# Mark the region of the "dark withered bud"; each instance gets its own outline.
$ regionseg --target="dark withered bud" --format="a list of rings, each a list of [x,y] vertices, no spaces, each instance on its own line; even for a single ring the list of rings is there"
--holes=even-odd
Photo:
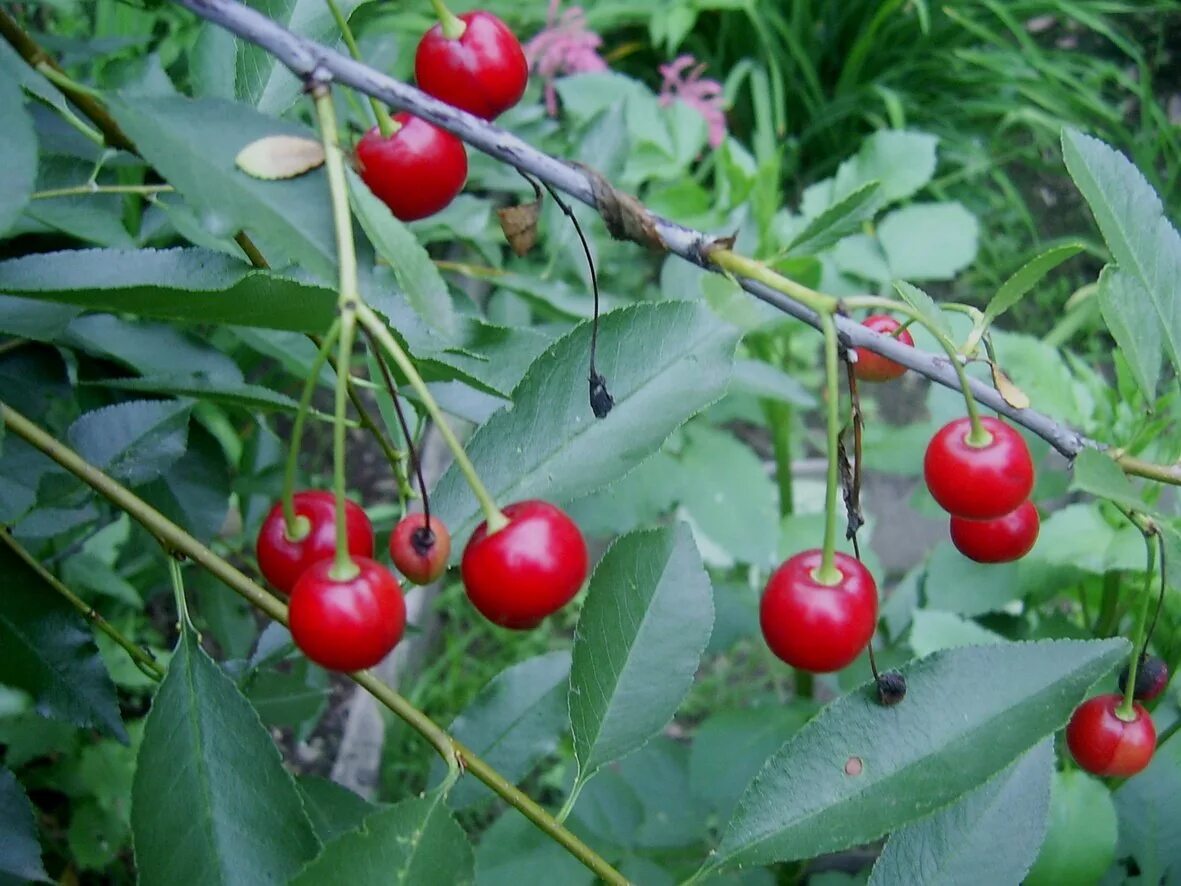
[[[1160,696],[1169,683],[1169,672],[1166,663],[1157,656],[1146,656],[1142,654],[1139,660],[1134,693],[1134,699],[1141,701],[1150,701]],[[1122,669],[1118,679],[1118,685],[1121,692],[1126,692],[1129,669],[1126,664]]]
[[[589,398],[592,411],[597,418],[602,419],[608,415],[614,404],[614,399],[607,389],[605,377],[593,371],[589,379]]]
[[[904,676],[898,672],[888,671],[880,675],[877,680],[877,687],[880,703],[885,706],[892,706],[903,700],[906,694],[907,686]]]

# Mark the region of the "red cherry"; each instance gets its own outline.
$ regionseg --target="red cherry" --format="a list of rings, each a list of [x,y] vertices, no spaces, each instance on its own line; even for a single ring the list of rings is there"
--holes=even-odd
[[[876,628],[878,601],[876,584],[870,572],[855,558],[839,552],[835,556],[835,564],[842,577],[835,585],[821,584],[813,575],[822,563],[822,552],[817,548],[796,554],[781,565],[770,577],[760,601],[760,623],[765,640],[774,654],[792,667],[817,672],[838,671],[853,662],[870,641]]]
[[[568,602],[576,595],[586,577],[588,566],[587,548],[579,528],[561,509],[544,501],[530,500],[511,504],[503,509],[508,525],[489,536],[485,522],[478,526],[465,548],[461,562],[461,574],[467,595],[477,610],[494,623],[507,628],[526,629],[534,627]]]
[[[415,60],[415,76],[422,90],[448,104],[489,120],[494,118],[517,103],[525,91],[528,78],[528,65],[520,43],[505,23],[490,12],[478,10],[457,16],[466,26],[463,34],[455,40],[444,36],[441,25],[436,24],[423,37],[417,49]]]
[[[403,575],[414,584],[425,585],[437,580],[446,570],[451,548],[451,539],[448,529],[442,521],[432,515],[428,526],[423,513],[413,513],[404,517],[396,526],[390,538],[390,553],[394,564]]]
[[[340,581],[331,578],[334,559],[320,561],[302,575],[292,591],[289,612],[289,626],[295,643],[310,660],[330,670],[353,671],[371,667],[381,661],[401,639],[405,627],[406,611],[399,584],[391,572],[379,563],[367,558],[358,557],[353,559],[360,572],[351,579]]]
[[[883,382],[898,378],[906,372],[906,367],[865,348],[856,348],[857,360],[853,365],[855,377],[860,380],[871,382]],[[888,335],[893,334],[901,325],[897,320],[887,315],[873,315],[862,321],[862,325],[873,331]],[[913,347],[914,341],[908,330],[903,330],[895,336],[900,342]]]
[[[977,447],[969,444],[970,421],[966,417],[949,422],[935,434],[927,448],[924,461],[925,480],[932,495],[939,504],[952,515],[975,520],[992,520],[1010,514],[1030,495],[1034,481],[1034,468],[1026,443],[1018,432],[995,418],[983,417],[980,422],[993,438],[987,445]]]
[[[1134,703],[1134,718],[1131,722],[1120,719],[1115,712],[1124,699],[1119,694],[1105,694],[1087,700],[1074,711],[1066,730],[1067,743],[1073,757],[1082,768],[1095,775],[1128,777],[1142,771],[1149,763],[1155,750],[1156,734],[1151,715],[1138,703]]]
[[[304,537],[295,541],[288,539],[281,504],[276,504],[263,521],[256,543],[256,552],[260,570],[269,583],[278,591],[289,595],[299,578],[307,569],[319,561],[333,557],[336,549],[335,518],[335,500],[332,493],[325,491],[304,491],[293,495],[294,511],[308,521],[308,532]],[[348,500],[345,511],[349,553],[356,557],[372,557],[374,549],[374,533],[367,515],[359,505]]]
[[[411,221],[427,217],[445,208],[462,189],[467,175],[467,154],[462,142],[455,136],[419,118],[401,111],[392,118],[398,130],[386,138],[374,127],[357,142],[356,157],[359,174],[371,191],[402,221]]]
[[[1018,560],[1031,550],[1038,536],[1040,522],[1036,506],[1027,499],[1009,514],[993,520],[973,520],[955,516],[950,517],[950,533],[953,544],[965,556],[979,563],[1004,563]]]

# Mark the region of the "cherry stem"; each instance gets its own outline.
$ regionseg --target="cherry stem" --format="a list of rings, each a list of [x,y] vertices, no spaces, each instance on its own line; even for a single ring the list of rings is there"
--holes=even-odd
[[[374,357],[389,393],[397,419],[406,441],[409,459],[417,478],[421,497],[423,502],[424,528],[430,533],[430,504],[420,460],[414,445],[413,436],[403,411],[396,383],[375,338],[367,326],[362,325],[362,329],[368,340]]]
[[[187,629],[197,634],[188,609],[180,562],[165,546],[165,552],[168,563],[170,580],[177,609],[178,627],[182,631]]]
[[[447,39],[456,40],[464,35],[467,25],[447,8],[442,0],[431,0],[434,9],[441,26],[442,33]]]
[[[131,491],[94,466],[18,412],[0,400],[0,423],[128,514],[174,551],[182,553],[273,620],[287,625],[287,608],[283,603]],[[605,882],[625,886],[628,881],[591,848],[557,822],[548,812],[477,755],[451,737],[430,718],[393,689],[365,670],[347,675],[428,741],[450,765],[457,763],[515,808]]]
[[[285,468],[281,502],[285,525],[285,537],[291,541],[297,541],[305,537],[310,529],[310,523],[295,512],[293,498],[303,431],[311,400],[318,382],[321,371],[340,332],[339,319],[335,318],[311,365],[300,399],[289,442],[289,450]]]
[[[837,309],[837,300],[830,296],[816,291],[776,272],[763,263],[740,255],[726,248],[709,249],[706,258],[718,267],[732,274],[762,283],[794,299],[812,310],[822,317],[826,314],[831,314]]]
[[[344,42],[352,58],[359,62],[364,62],[358,46],[347,19],[335,0],[326,0],[329,9],[341,33]],[[387,138],[395,132],[388,112],[384,105],[375,98],[369,95],[369,101],[375,117],[377,125],[382,136]]]
[[[1143,597],[1137,616],[1132,641],[1132,651],[1128,666],[1128,675],[1123,701],[1115,712],[1120,719],[1130,723],[1137,718],[1134,708],[1136,681],[1141,654],[1147,643],[1146,632],[1149,609],[1153,598],[1152,591],[1157,545],[1157,540],[1153,537],[1160,532],[1151,521],[1139,520],[1129,514],[1129,516],[1143,535],[1146,547],[1146,567]]]
[[[29,196],[29,200],[36,200],[75,196],[102,195],[139,195],[150,197],[160,193],[174,192],[174,187],[165,184],[147,185],[102,185],[92,182],[83,185],[53,189],[35,192]]]
[[[825,585],[835,585],[840,582],[842,574],[835,564],[835,551],[837,531],[839,439],[840,425],[839,402],[838,349],[837,329],[831,313],[821,313],[820,317],[824,340],[826,387],[827,436],[826,517],[821,564],[811,575],[816,581]]]
[[[330,190],[336,238],[339,273],[338,299],[339,325],[339,341],[336,371],[335,406],[333,436],[336,549],[330,576],[334,581],[347,581],[360,573],[348,549],[345,446],[349,372],[358,311],[361,301],[357,283],[357,267],[343,158],[340,148],[333,102],[327,86],[319,85],[312,91],[325,154],[325,167]]]
[[[841,304],[850,309],[879,309],[903,314],[926,329],[934,338],[947,355],[950,363],[958,378],[971,428],[965,440],[969,446],[980,448],[988,446],[992,441],[992,434],[984,428],[980,420],[979,409],[970,388],[969,381],[961,356],[954,344],[921,313],[905,302],[874,296],[857,296],[843,299]]]
[[[604,418],[615,404],[606,387],[606,380],[597,372],[596,365],[597,342],[600,318],[600,294],[595,265],[590,247],[580,224],[571,208],[548,183],[543,182],[545,189],[573,226],[580,241],[589,270],[593,296],[593,313],[589,359],[589,380],[591,388],[591,407],[597,418]],[[523,172],[521,174],[530,182],[539,198],[540,191],[536,182],[531,176]]]
[[[485,516],[488,535],[493,534],[508,525],[508,518],[500,511],[493,498],[481,480],[474,466],[451,429],[438,405],[410,359],[381,319],[366,304],[359,304],[357,309],[359,322],[368,334],[372,336],[390,356],[413,388],[445,441],[478,501]]]
[[[0,540],[48,585],[64,598],[84,617],[128,654],[138,669],[157,682],[163,679],[165,673],[162,667],[148,651],[125,636],[92,607],[76,595],[23,547],[20,543],[15,540],[7,529],[0,529]]]

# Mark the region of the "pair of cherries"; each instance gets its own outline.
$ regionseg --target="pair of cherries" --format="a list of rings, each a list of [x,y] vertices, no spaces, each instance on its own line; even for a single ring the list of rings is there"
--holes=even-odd
[[[933,436],[924,459],[924,477],[934,498],[950,515],[950,536],[958,551],[978,563],[1000,563],[1018,560],[1030,551],[1036,541],[1040,526],[1038,511],[1028,497],[1033,487],[1034,471],[1028,448],[1019,433],[995,419],[983,418],[980,423],[991,438],[985,445],[972,445],[970,419],[964,418],[948,423]],[[905,373],[907,367],[866,349],[858,349],[854,372],[860,381],[881,382],[896,379]],[[862,326],[884,335],[891,335],[913,348],[913,336],[889,315],[873,315],[862,322]]]
[[[1128,720],[1120,716],[1118,710],[1123,701],[1123,695],[1115,693],[1104,694],[1087,700],[1074,711],[1066,731],[1067,744],[1074,759],[1085,770],[1099,776],[1129,777],[1145,769],[1151,761],[1156,745],[1156,734],[1151,715],[1139,702],[1152,700],[1161,695],[1170,680],[1167,666],[1159,657],[1142,655],[1139,661],[1131,716]],[[1121,693],[1126,690],[1129,669],[1125,666],[1118,681]]]
[[[464,29],[459,37],[448,37],[437,23],[421,39],[415,56],[415,75],[421,89],[437,99],[488,120],[493,119],[519,101],[527,85],[528,67],[520,42],[504,22],[489,12],[476,10],[457,17]],[[357,170],[370,189],[403,222],[425,218],[445,208],[461,190],[466,180],[468,167],[465,146],[455,135],[402,111],[392,118],[395,131],[386,137],[376,127],[361,138],[356,147]]]
[[[334,496],[324,491],[304,491],[292,497],[302,534],[289,539],[280,504],[274,507],[263,522],[255,547],[261,572],[278,591],[290,595],[289,624],[294,641],[309,659],[330,670],[353,671],[373,667],[399,643],[405,628],[406,612],[400,584],[390,570],[373,559],[375,533],[363,508],[349,501],[345,507],[347,547],[358,572],[344,580],[334,575],[336,541]],[[561,509],[542,501],[523,501],[502,510],[509,524],[489,535],[486,523],[479,525],[464,550],[460,569],[467,594],[474,606],[493,623],[513,629],[530,629],[566,604],[580,589],[588,569],[588,551],[579,528]],[[451,548],[449,531],[440,520],[417,513],[405,516],[390,536],[390,555],[396,567],[411,583],[426,584],[438,579],[446,570]]]

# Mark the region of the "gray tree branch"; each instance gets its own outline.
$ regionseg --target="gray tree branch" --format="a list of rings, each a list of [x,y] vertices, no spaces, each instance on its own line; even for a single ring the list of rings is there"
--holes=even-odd
[[[477,149],[538,178],[600,212],[613,235],[662,248],[700,267],[713,270],[704,253],[717,238],[650,213],[632,198],[617,191],[596,174],[538,150],[494,124],[443,103],[410,86],[317,43],[295,35],[261,13],[231,0],[174,0],[192,12],[267,50],[300,78],[310,82],[340,82],[396,108],[406,110],[449,131]],[[958,378],[946,355],[926,352],[869,330],[850,318],[835,318],[845,347],[862,347],[881,354],[946,387],[960,391]],[[1047,441],[1058,452],[1070,459],[1085,447],[1106,448],[1037,410],[1012,408],[990,385],[971,379],[971,391],[978,401]],[[739,279],[743,288],[755,297],[818,329],[817,315],[785,295],[757,281]]]

